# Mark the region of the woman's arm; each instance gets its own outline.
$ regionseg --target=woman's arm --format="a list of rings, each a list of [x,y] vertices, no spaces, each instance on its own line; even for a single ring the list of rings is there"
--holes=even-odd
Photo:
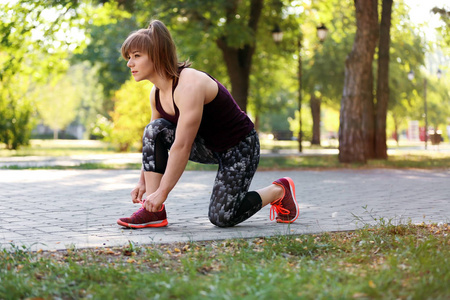
[[[131,192],[132,203],[137,203],[142,202],[142,197],[146,191],[145,178],[144,173],[144,169],[145,168],[141,167],[141,172],[139,180],[137,184],[133,190]],[[151,121],[152,121],[161,117],[160,113],[156,110],[155,99],[155,91],[156,89],[154,85],[153,87],[150,94],[150,99],[151,113],[152,111],[151,117]]]
[[[191,149],[199,128],[202,119],[203,107],[212,80],[204,74],[192,69],[186,69],[183,72],[178,85],[175,91],[174,98],[180,114],[175,135],[175,140],[171,148],[168,163],[164,174],[161,180],[159,188],[152,194],[148,196],[145,204],[146,210],[155,212],[159,209],[161,204],[166,200],[169,193],[175,186],[184,171],[190,155]]]

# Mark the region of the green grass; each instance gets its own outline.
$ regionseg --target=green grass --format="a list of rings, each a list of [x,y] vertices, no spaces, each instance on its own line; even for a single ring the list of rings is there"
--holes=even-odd
[[[339,162],[337,155],[310,155],[300,156],[296,155],[286,156],[262,156],[258,170],[278,170],[301,169],[325,169],[348,168],[420,168],[424,169],[431,168],[450,168],[450,151],[436,151],[430,146],[430,150],[397,151],[386,160],[370,160],[366,165],[356,164],[343,164]],[[15,151],[8,150],[0,148],[0,157],[23,156],[59,156],[101,154],[111,154],[116,153],[109,144],[103,142],[97,141],[55,140],[31,140],[31,146]],[[20,167],[16,166],[0,167],[3,169],[140,169],[140,164],[114,164],[92,163],[85,163],[77,166],[33,167]],[[275,141],[261,140],[262,149],[268,150],[279,149],[296,149],[298,143],[294,141]],[[187,170],[194,170],[213,171],[217,170],[217,165],[206,165],[189,162],[187,166]],[[409,145],[400,145],[399,149]],[[442,145],[442,147],[448,147],[448,145]]]
[[[105,299],[316,299],[448,299],[450,295],[450,229],[448,225],[430,225],[396,224],[385,222],[373,227],[368,227],[352,232],[327,233],[319,235],[292,235],[263,238],[137,246],[131,242],[123,247],[91,249],[70,249],[59,252],[31,252],[21,248],[0,251],[0,299],[38,298],[43,299],[77,299],[82,298]]]
[[[432,154],[428,155],[416,155],[409,154],[405,155],[396,155],[390,156],[388,160],[370,160],[367,165],[355,164],[345,164],[339,163],[337,155],[311,156],[290,156],[268,157],[261,157],[258,171],[277,170],[285,170],[318,169],[322,170],[327,169],[340,169],[345,168],[358,169],[381,168],[391,168],[402,169],[409,168],[428,169],[439,168],[446,169],[450,168],[450,154],[437,156]],[[62,170],[69,169],[79,169],[83,170],[98,169],[134,169],[139,170],[142,164],[114,164],[92,163],[84,163],[76,166],[52,166],[34,167],[10,166],[0,167],[0,169],[13,169],[17,170],[24,169],[58,169]],[[217,171],[217,165],[208,165],[189,162],[185,170],[196,171]]]
[[[0,157],[29,156],[61,156],[80,155],[103,154],[108,154],[115,153],[114,148],[109,144],[104,142],[91,140],[31,140],[29,146],[22,147],[17,150],[7,150],[4,145],[0,143]]]

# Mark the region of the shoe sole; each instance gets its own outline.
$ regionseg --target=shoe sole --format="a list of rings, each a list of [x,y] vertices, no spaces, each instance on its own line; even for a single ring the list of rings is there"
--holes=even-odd
[[[157,221],[141,224],[137,224],[127,223],[120,220],[117,221],[117,224],[126,227],[136,229],[147,228],[151,228],[164,227],[168,225],[168,223],[167,219],[165,219],[161,221]]]
[[[292,223],[298,218],[299,214],[299,208],[298,203],[296,199],[295,191],[295,187],[294,183],[292,179],[288,177],[284,177],[289,183],[290,190],[292,197],[293,198],[296,210],[296,215],[293,219],[289,220],[282,220],[277,218],[277,223]]]

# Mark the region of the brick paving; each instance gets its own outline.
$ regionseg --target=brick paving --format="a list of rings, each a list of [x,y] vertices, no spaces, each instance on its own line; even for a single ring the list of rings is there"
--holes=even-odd
[[[83,248],[122,246],[131,241],[137,244],[163,243],[290,234],[316,233],[330,231],[352,230],[362,226],[364,222],[373,223],[377,217],[396,222],[450,222],[450,170],[407,170],[372,169],[368,170],[296,171],[278,171],[257,172],[252,184],[253,190],[267,185],[279,177],[288,176],[294,180],[301,211],[299,218],[293,225],[279,224],[269,220],[269,206],[265,207],[252,218],[232,228],[218,228],[210,223],[207,216],[210,193],[216,172],[186,171],[166,202],[169,227],[137,230],[120,228],[115,222],[119,217],[128,216],[139,208],[131,203],[129,193],[138,179],[139,171],[133,170],[0,170],[0,248],[23,247],[32,250],[58,250],[72,247]]]

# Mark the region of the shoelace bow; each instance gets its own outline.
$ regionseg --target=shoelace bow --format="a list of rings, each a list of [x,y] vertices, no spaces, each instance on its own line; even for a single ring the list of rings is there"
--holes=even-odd
[[[145,209],[144,204],[146,200],[144,199],[145,200],[140,200],[139,202],[142,206],[139,210],[134,213],[133,214],[133,215],[139,212],[143,209]],[[163,207],[164,209],[164,205],[163,203],[160,210],[161,211]]]
[[[271,205],[270,212],[270,219],[271,221],[275,219],[278,214],[283,214],[285,215],[290,214],[290,211],[282,206],[281,201],[278,201],[278,202]]]

